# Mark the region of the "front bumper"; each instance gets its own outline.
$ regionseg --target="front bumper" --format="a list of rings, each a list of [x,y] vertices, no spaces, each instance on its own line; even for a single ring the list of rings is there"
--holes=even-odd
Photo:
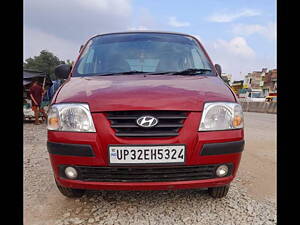
[[[103,113],[96,113],[92,114],[94,123],[96,128],[97,133],[62,132],[52,131],[48,131],[48,149],[55,178],[60,185],[71,188],[101,190],[156,190],[179,189],[202,188],[221,186],[228,184],[233,180],[237,172],[241,157],[244,145],[244,129],[222,131],[202,132],[197,132],[201,116],[201,112],[190,112],[181,129],[178,136],[174,137],[146,138],[133,138],[117,137],[109,122]],[[191,166],[219,164],[227,163],[232,165],[231,175],[226,177],[195,180],[167,181],[147,182],[114,182],[71,180],[63,178],[60,174],[60,165],[66,165],[100,167],[104,167],[108,168],[114,166],[109,166],[108,153],[108,147],[110,144],[115,145],[148,145],[155,144],[160,145],[170,144],[186,144],[186,161],[184,166]]]
[[[91,152],[91,148],[86,146],[93,146],[84,144],[77,145],[71,144],[67,147],[63,149],[64,144],[54,145],[48,143],[48,150],[50,154],[51,162],[55,177],[55,178],[60,185],[71,188],[98,190],[159,190],[180,189],[203,188],[222,186],[230,183],[235,177],[239,164],[243,147],[243,140],[239,141],[215,143],[211,144],[203,144],[201,150],[196,152],[197,154],[195,158],[190,158],[187,162],[186,166],[180,166],[183,167],[188,167],[192,165],[208,165],[229,163],[231,166],[230,175],[226,177],[220,178],[213,177],[208,179],[172,181],[142,182],[119,182],[101,181],[71,180],[62,175],[62,170],[60,169],[62,165],[70,165],[74,166],[87,165],[96,168],[109,168],[104,159],[102,159],[102,163],[97,156],[97,152]],[[235,148],[223,148],[222,154],[217,153],[213,155],[220,146],[235,146]],[[70,146],[77,146],[76,150],[71,152],[70,150]],[[224,149],[229,149],[230,151],[234,150],[234,152],[230,152],[224,153]],[[240,147],[236,146],[240,143]],[[236,150],[240,148],[240,152]]]
[[[135,191],[142,190],[168,190],[183,189],[206,188],[212,187],[223,186],[229,184],[233,180],[233,176],[222,178],[218,178],[203,180],[184,181],[164,182],[125,182],[127,183],[121,182],[86,182],[75,180],[69,180],[58,177],[56,179],[60,185],[71,188],[79,189],[98,190],[137,190]]]

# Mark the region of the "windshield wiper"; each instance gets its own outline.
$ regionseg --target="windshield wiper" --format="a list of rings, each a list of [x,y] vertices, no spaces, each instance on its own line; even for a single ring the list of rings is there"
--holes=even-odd
[[[203,74],[205,72],[211,72],[211,70],[209,69],[199,69],[189,68],[191,69],[187,69],[182,71],[170,71],[162,72],[150,73],[150,75],[161,75],[165,74],[176,75],[190,75],[199,74],[197,73]]]
[[[97,76],[104,76],[117,75],[124,74],[122,75],[138,74],[140,73],[152,75],[161,75],[165,74],[176,75],[189,75],[202,74],[206,72],[211,72],[211,70],[209,69],[199,69],[191,68],[181,71],[174,71],[156,72],[148,72],[135,70],[122,72],[109,73],[99,74],[94,75]]]
[[[171,74],[176,75],[191,75],[198,74],[198,73],[202,74],[206,72],[211,72],[211,69],[202,69],[191,68],[181,71],[173,73]]]
[[[168,74],[172,74],[176,72],[174,71],[168,71],[166,72],[152,72],[148,74],[151,75],[159,75]]]
[[[135,70],[131,71],[119,72],[111,73],[97,74],[94,76],[103,76],[118,75],[122,74],[127,75],[133,74],[144,73],[149,73],[151,72],[140,71]]]
[[[118,73],[116,74],[130,74],[143,73],[150,73],[148,72],[142,71],[132,70],[134,71],[130,71]]]

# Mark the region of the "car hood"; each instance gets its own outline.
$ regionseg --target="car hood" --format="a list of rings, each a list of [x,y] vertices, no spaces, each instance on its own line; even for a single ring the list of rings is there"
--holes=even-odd
[[[89,104],[91,112],[135,110],[174,110],[197,111],[202,111],[204,102],[219,101],[235,102],[234,96],[229,87],[228,88],[219,77],[213,76],[188,76],[166,75],[116,75],[112,76],[73,77],[68,80],[59,91],[56,97],[55,103],[72,102],[85,102]]]

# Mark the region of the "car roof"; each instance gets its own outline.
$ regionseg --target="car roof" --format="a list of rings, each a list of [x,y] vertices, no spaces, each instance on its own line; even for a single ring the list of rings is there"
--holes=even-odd
[[[104,33],[92,36],[90,39],[94,38],[94,37],[107,35],[116,34],[123,34],[140,33],[152,33],[169,34],[175,34],[179,35],[188,36],[192,37],[198,40],[196,37],[190,34],[183,33],[177,32],[166,31],[150,30],[139,30],[135,31],[126,31],[120,32]]]

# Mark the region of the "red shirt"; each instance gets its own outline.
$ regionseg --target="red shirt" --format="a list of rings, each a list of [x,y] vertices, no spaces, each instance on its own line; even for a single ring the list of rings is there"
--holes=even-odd
[[[30,93],[34,98],[37,103],[40,104],[42,99],[42,93],[43,91],[41,86],[39,85],[33,85],[30,89]],[[35,106],[34,100],[33,103]]]

